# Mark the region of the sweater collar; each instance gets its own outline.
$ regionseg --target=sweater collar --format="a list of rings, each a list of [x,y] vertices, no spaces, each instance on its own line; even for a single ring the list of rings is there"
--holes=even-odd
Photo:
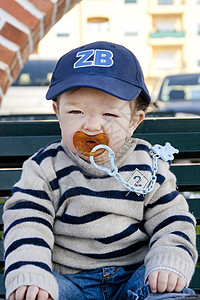
[[[76,165],[82,169],[82,171],[89,175],[97,177],[103,177],[107,176],[107,172],[98,170],[89,163],[85,161],[77,155],[71,152],[65,145],[63,141],[61,141],[61,144],[64,150],[67,155]],[[118,168],[119,168],[124,164],[126,160],[129,156],[131,152],[133,152],[138,142],[138,139],[130,138],[129,138],[125,140],[125,142],[120,150],[116,153],[114,162],[117,167]],[[107,168],[111,169],[110,162],[110,161],[104,162],[106,163],[101,164],[101,166]]]

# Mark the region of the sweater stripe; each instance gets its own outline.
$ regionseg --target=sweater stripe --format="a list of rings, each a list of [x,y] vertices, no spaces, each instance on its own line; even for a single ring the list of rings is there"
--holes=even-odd
[[[165,177],[164,176],[160,174],[156,174],[157,179],[156,182],[160,185],[165,181]]]
[[[129,255],[135,253],[133,252],[137,252],[139,249],[141,252],[143,247],[148,245],[149,241],[141,241],[136,243],[135,243],[125,248],[123,248],[119,250],[114,251],[103,254],[86,254],[86,256],[91,258],[98,259],[111,259],[120,257]]]
[[[51,273],[51,271],[50,267],[46,264],[41,262],[35,261],[21,261],[17,262],[9,266],[5,272],[4,277],[6,278],[9,272],[16,270],[24,266],[31,265],[33,265],[45,270]]]
[[[53,148],[46,150],[49,146],[48,144],[48,146],[41,150],[34,156],[33,155],[32,160],[36,162],[39,166],[46,158],[51,157],[56,157],[59,151],[64,152],[64,149],[60,145],[56,148],[55,149]]]
[[[159,224],[154,228],[153,233],[154,234],[160,230],[164,228],[174,222],[187,222],[193,224],[194,227],[195,225],[193,221],[190,217],[182,215],[175,215],[173,216],[172,216],[166,219]]]
[[[193,244],[189,238],[186,234],[180,231],[174,231],[170,233],[170,234],[179,236],[180,237],[187,241],[192,245],[193,245]],[[154,241],[150,243],[150,247],[151,247],[156,243],[158,239],[154,240]]]
[[[179,194],[179,192],[177,191],[172,191],[172,192],[165,195],[159,198],[158,200],[151,204],[149,204],[145,207],[146,211],[148,209],[150,209],[158,205],[161,205],[166,204],[174,200]]]
[[[145,151],[149,153],[150,152],[150,148],[146,145],[142,144],[137,144],[137,145],[134,150],[135,151]]]
[[[186,251],[191,257],[193,260],[193,255],[192,254],[189,250],[189,249],[182,245],[176,245],[176,247],[180,248]]]
[[[93,213],[78,217],[77,216],[73,216],[66,214],[65,214],[60,217],[58,217],[58,221],[59,220],[64,223],[78,225],[87,223],[100,219],[105,216],[109,215],[109,213],[103,212],[93,212]]]
[[[100,191],[96,191],[86,188],[79,186],[69,189],[61,196],[59,206],[61,206],[65,200],[71,198],[71,197],[84,196],[94,197],[98,198],[111,199],[119,199],[123,201],[124,200],[130,200],[134,201],[141,202],[144,200],[144,196],[143,195],[139,195],[139,196],[132,192],[133,193],[127,193],[127,189],[126,191],[112,190]]]
[[[192,243],[189,237],[184,233],[180,231],[174,231],[170,233],[178,236],[179,236],[183,238],[192,244]]]
[[[23,238],[14,242],[10,245],[5,253],[5,258],[12,252],[16,250],[18,248],[24,245],[33,245],[47,248],[51,250],[50,246],[42,239],[40,238]]]
[[[139,229],[139,224],[131,224],[130,226],[120,233],[114,235],[109,237],[96,239],[95,240],[103,244],[110,244],[114,242],[118,241],[122,239],[132,235],[134,233]]]
[[[24,189],[20,188],[16,186],[13,189],[13,193],[17,193],[18,192],[28,195],[41,199],[50,200],[49,196],[48,195],[45,191],[40,190]]]
[[[22,201],[24,202],[20,202],[16,204],[9,208],[9,210],[24,209],[31,209],[46,213],[46,214],[51,215],[52,215],[50,211],[48,209],[41,205],[40,204],[29,201]]]
[[[93,177],[86,174],[82,172],[82,170],[78,167],[74,166],[70,166],[65,168],[64,168],[56,172],[56,178],[52,180],[49,182],[52,189],[52,190],[56,190],[59,189],[59,180],[69,175],[74,172],[81,172],[84,178],[87,179],[100,180],[104,180],[110,177],[111,176],[105,174],[105,176],[101,177]],[[118,172],[130,172],[135,170],[136,168],[141,171],[147,171],[152,172],[152,170],[150,166],[145,164],[136,164],[134,165],[129,165],[119,168]],[[164,179],[160,179],[162,183],[162,181]]]
[[[50,185],[53,191],[59,189],[59,180],[65,177],[70,175],[71,173],[79,171],[78,172],[82,171],[76,166],[70,166],[65,168],[64,168],[56,172],[56,178],[49,182]]]
[[[152,169],[151,166],[150,166],[146,164],[132,164],[130,165],[126,165],[120,168],[119,167],[119,172],[126,172],[124,171],[129,172],[134,171],[136,168],[141,171],[148,171],[152,173]]]
[[[37,217],[29,217],[25,218],[22,218],[15,221],[6,229],[8,230],[5,230],[4,235],[4,240],[7,234],[13,227],[23,223],[32,222],[38,223],[43,225],[50,229],[53,233],[53,228],[51,224],[52,223],[50,223],[45,219]]]
[[[129,255],[134,253],[135,252],[139,251],[137,250],[143,251],[143,249],[142,248],[147,246],[149,242],[148,240],[146,241],[141,241],[130,245],[130,246],[116,250],[111,252],[103,253],[86,253],[78,252],[74,250],[67,248],[56,243],[54,244],[61,248],[68,251],[81,255],[95,259],[104,260],[112,259]]]

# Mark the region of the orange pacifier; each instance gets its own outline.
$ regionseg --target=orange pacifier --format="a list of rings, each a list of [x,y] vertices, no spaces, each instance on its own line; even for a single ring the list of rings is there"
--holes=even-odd
[[[77,131],[74,135],[73,138],[73,142],[75,147],[79,152],[85,156],[93,156],[95,157],[101,155],[106,149],[101,148],[94,152],[91,152],[94,147],[101,144],[108,145],[109,140],[107,135],[103,133],[101,133],[94,135],[89,135],[81,131]]]

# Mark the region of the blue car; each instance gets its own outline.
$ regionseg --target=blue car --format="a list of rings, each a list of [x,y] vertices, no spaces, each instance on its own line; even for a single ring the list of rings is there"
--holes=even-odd
[[[158,87],[152,94],[152,105],[151,109],[156,115],[161,116],[200,116],[200,73],[189,73],[187,74],[182,74],[167,76],[163,79],[159,89]]]

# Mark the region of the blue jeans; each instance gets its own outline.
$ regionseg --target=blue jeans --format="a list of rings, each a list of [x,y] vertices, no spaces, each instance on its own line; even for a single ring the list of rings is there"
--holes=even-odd
[[[59,300],[85,300],[83,299],[92,300],[118,300],[133,299],[137,300],[142,299],[152,300],[169,299],[176,299],[180,297],[184,297],[193,294],[195,294],[193,290],[186,288],[180,293],[170,293],[158,294],[160,293],[152,294],[149,285],[145,285],[144,282],[145,267],[143,265],[136,270],[130,270],[123,267],[105,267],[92,270],[83,271],[79,273],[75,274],[67,275],[61,275],[54,271],[52,271],[58,283],[59,287]]]

